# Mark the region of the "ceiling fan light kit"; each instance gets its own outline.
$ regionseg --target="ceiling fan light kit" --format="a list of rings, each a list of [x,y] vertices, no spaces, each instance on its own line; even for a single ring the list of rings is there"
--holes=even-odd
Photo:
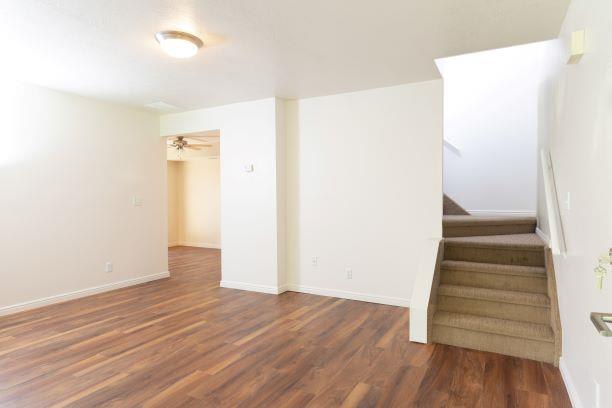
[[[185,149],[196,150],[201,150],[201,148],[208,148],[213,146],[211,144],[201,143],[191,143],[183,136],[178,136],[171,141],[169,139],[167,143],[167,148],[176,150],[180,161],[182,158],[182,153]]]

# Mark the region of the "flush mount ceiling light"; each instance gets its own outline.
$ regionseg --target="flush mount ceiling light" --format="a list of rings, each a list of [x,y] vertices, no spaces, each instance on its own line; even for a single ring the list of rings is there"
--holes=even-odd
[[[160,31],[155,34],[155,38],[160,45],[163,51],[175,58],[188,58],[194,56],[203,44],[202,40],[191,34],[179,31]]]

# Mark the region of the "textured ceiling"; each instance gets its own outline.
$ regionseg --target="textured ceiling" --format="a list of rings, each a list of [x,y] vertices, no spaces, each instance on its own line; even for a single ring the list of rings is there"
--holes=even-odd
[[[0,4],[0,44],[3,54],[1,68],[23,80],[62,90],[138,106],[161,101],[187,109],[276,96],[292,98],[314,96],[439,78],[433,59],[441,57],[550,39],[558,33],[570,0],[258,0],[3,0]],[[208,45],[193,59],[173,60],[162,53],[153,37],[156,30],[181,29],[200,35]]]

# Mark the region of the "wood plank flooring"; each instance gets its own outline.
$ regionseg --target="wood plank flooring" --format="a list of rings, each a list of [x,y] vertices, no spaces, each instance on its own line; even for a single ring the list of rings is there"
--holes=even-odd
[[[442,345],[421,345],[408,342],[408,310],[403,308],[288,292],[278,296],[220,288],[220,255],[218,250],[179,247],[170,249],[171,278],[0,318],[0,407],[13,407],[334,407],[571,407],[558,369],[547,364]]]

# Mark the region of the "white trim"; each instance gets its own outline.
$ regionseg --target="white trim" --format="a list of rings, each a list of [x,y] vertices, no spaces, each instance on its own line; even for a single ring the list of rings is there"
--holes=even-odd
[[[244,290],[272,294],[279,294],[288,291],[340,298],[395,306],[410,307],[410,299],[384,296],[324,288],[314,287],[290,283],[278,286],[263,285],[233,281],[226,281],[222,280],[219,286],[226,288]]]
[[[279,294],[285,291],[282,287],[273,286],[256,284],[234,281],[230,281],[222,280],[219,285],[224,288],[236,289],[263,293],[274,294]]]
[[[204,248],[217,249],[221,249],[221,244],[207,243],[186,242],[182,242],[178,245],[183,246],[193,247]]]
[[[532,217],[536,217],[536,212],[528,210],[467,210],[471,215],[486,216],[515,216]]]
[[[562,378],[564,382],[572,404],[573,408],[583,408],[583,405],[581,401],[568,367],[562,355],[559,361],[559,368]]]
[[[538,236],[546,243],[549,248],[550,246],[550,237],[546,234],[538,227],[537,226],[535,231]]]
[[[23,311],[63,302],[70,300],[84,297],[113,290],[136,285],[152,281],[169,277],[170,273],[166,271],[159,273],[140,277],[106,284],[79,290],[51,296],[21,303],[2,307],[0,307],[0,316],[7,315]]]
[[[395,306],[408,307],[410,306],[410,299],[384,296],[332,289],[307,286],[296,284],[290,284],[292,283],[286,285],[288,291],[312,294],[354,300]]]
[[[411,342],[428,343],[428,322],[429,316],[428,312],[432,287],[436,269],[441,238],[432,238],[425,241],[419,248],[419,260],[416,278],[414,284],[411,298],[410,311],[410,329],[409,338]]]

